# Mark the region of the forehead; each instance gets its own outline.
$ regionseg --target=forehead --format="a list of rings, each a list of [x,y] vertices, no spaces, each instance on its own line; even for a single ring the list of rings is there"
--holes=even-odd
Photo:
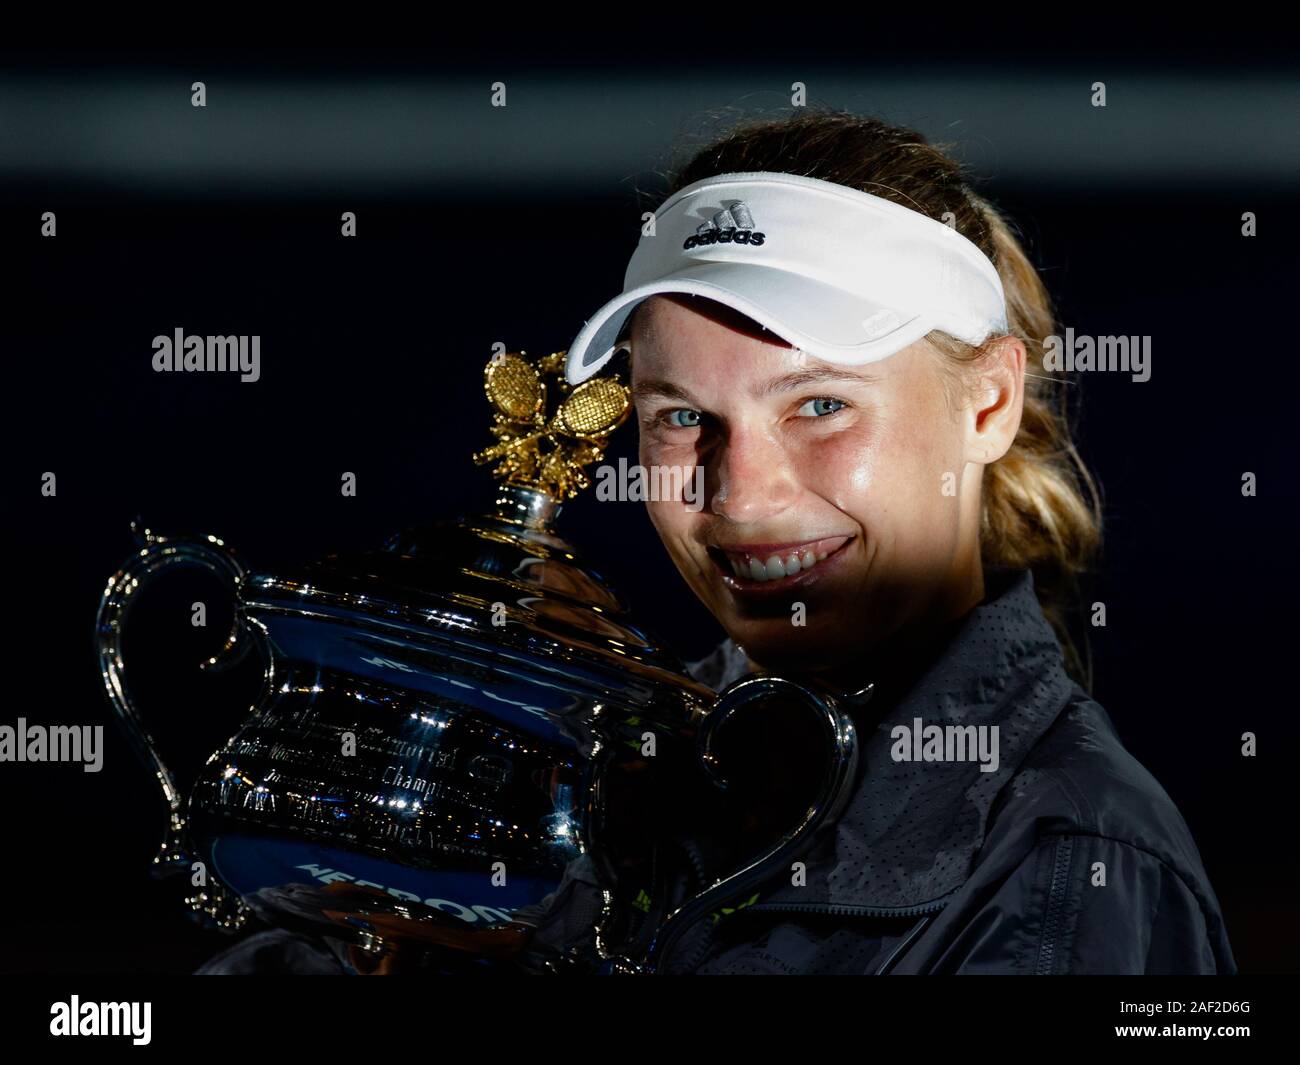
[[[649,297],[638,305],[630,316],[621,334],[623,338],[635,338],[642,341],[652,341],[666,329],[689,327],[694,324],[719,326],[734,334],[789,348],[789,343],[757,322],[738,311],[714,300],[690,294],[666,293]]]
[[[725,395],[761,399],[816,385],[877,383],[880,366],[838,366],[810,356],[747,317],[715,301],[667,294],[648,298],[635,311],[646,310],[631,327],[633,398],[641,402],[658,397],[674,400],[717,402],[720,388]],[[647,308],[656,299],[659,305]]]

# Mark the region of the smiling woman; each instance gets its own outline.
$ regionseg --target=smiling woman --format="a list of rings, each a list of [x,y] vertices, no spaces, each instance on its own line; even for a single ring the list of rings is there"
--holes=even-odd
[[[629,360],[642,469],[680,471],[679,487],[699,477],[699,493],[649,493],[646,512],[686,585],[716,617],[727,638],[691,671],[707,686],[781,690],[791,680],[834,694],[840,737],[856,736],[856,763],[835,784],[835,812],[787,869],[753,863],[745,893],[675,936],[648,964],[659,973],[1232,973],[1237,971],[1218,903],[1187,825],[1159,782],[1125,750],[1106,712],[1069,671],[1069,586],[1096,549],[1100,525],[1095,493],[1073,445],[1059,397],[1039,371],[1054,318],[1042,283],[1005,222],[966,187],[955,163],[912,131],[836,112],[741,127],[702,151],[682,170],[633,253],[621,292],[593,313],[567,351],[568,383],[582,383],[614,359]],[[582,851],[551,896],[511,913],[522,952],[510,962],[527,972],[603,972],[618,964],[596,927],[610,898],[590,851]],[[655,897],[646,899],[647,935],[662,933],[662,917],[737,873],[745,830],[723,828],[672,765],[665,786],[684,796],[688,822],[655,857]],[[768,806],[800,817],[822,761],[788,718],[760,716],[752,742],[728,761],[727,801],[746,816]],[[291,955],[295,945],[270,938],[218,963],[224,972]],[[664,804],[649,797],[637,809],[662,821]],[[755,670],[786,678],[744,679]]]
[[[703,470],[703,506],[668,497],[647,501],[647,513],[684,582],[718,620],[728,639],[692,670],[718,689],[757,669],[873,697],[850,700],[862,754],[845,810],[792,875],[695,930],[659,971],[708,973],[1235,972],[1218,904],[1186,824],[1157,781],[1124,750],[1106,713],[1081,686],[1066,623],[1075,576],[1088,565],[1101,536],[1097,492],[1075,449],[1056,384],[1041,372],[1045,339],[1056,331],[1047,291],[1005,221],[966,185],[956,163],[913,131],[843,113],[814,112],[739,128],[698,152],[677,175],[630,260],[623,292],[593,314],[568,350],[568,378],[576,384],[615,358],[629,360],[642,466]],[[584,952],[573,915],[592,912],[591,886],[577,870],[545,905],[518,918],[534,926],[533,952]],[[767,764],[776,777],[798,775],[796,746],[787,741]],[[731,870],[700,868],[696,891]],[[960,737],[963,744],[929,743],[930,735]]]
[[[1073,445],[1061,380],[1043,372],[1044,344],[1057,331],[1048,293],[1009,227],[992,206],[967,189],[956,164],[912,131],[833,112],[739,129],[680,169],[664,204],[680,202],[682,190],[726,173],[774,171],[783,142],[800,139],[801,175],[856,189],[961,240],[963,253],[980,255],[998,282],[1006,329],[984,330],[975,344],[942,330],[901,329],[893,342],[834,363],[815,357],[819,350],[835,358],[841,350],[822,339],[783,331],[750,293],[683,283],[631,303],[618,343],[629,354],[642,438],[642,463],[715,445],[719,433],[732,433],[727,472],[715,464],[713,493],[725,510],[754,506],[754,492],[783,490],[746,477],[738,503],[732,471],[754,459],[781,483],[798,451],[839,496],[870,493],[876,537],[844,526],[846,515],[823,515],[833,528],[816,528],[816,514],[803,537],[762,535],[745,544],[695,542],[694,551],[738,551],[753,580],[767,576],[773,556],[822,535],[854,535],[849,551],[877,568],[865,613],[872,617],[871,643],[904,624],[926,624],[921,612],[957,617],[981,598],[981,563],[1032,569],[1036,596],[1064,649],[1069,672],[1088,682],[1067,621],[1078,580],[1100,544],[1100,509],[1094,483]],[[855,268],[877,300],[882,291],[903,307],[871,312],[872,323],[909,315],[909,294],[890,277],[909,230],[875,269]],[[734,424],[747,394],[765,403],[772,433],[757,436],[746,413],[747,432],[737,437]],[[692,588],[712,608],[716,600],[682,567],[689,537],[681,530],[664,541]],[[827,334],[840,326],[833,307],[810,327]],[[764,634],[751,625],[740,644],[757,653]],[[768,248],[780,248],[781,235],[768,225]],[[668,512],[651,510],[662,536]],[[802,232],[791,239],[821,247]],[[891,571],[902,575],[901,588],[888,579]],[[722,407],[704,404],[722,392]],[[919,303],[934,299],[924,286]],[[836,233],[844,214],[836,204]]]
[[[878,658],[969,611],[984,595],[979,542],[983,469],[1007,453],[1020,416],[1023,346],[1010,339],[995,348],[980,369],[982,402],[962,408],[949,403],[938,355],[921,340],[863,369],[820,365],[786,343],[735,330],[712,315],[707,302],[693,297],[653,296],[635,313],[630,346],[642,465],[703,465],[706,507],[695,513],[665,500],[649,505],[649,515],[683,578],[751,659],[774,671],[862,672],[864,653]],[[650,381],[675,381],[675,396],[664,396]],[[790,624],[797,603],[804,623]]]

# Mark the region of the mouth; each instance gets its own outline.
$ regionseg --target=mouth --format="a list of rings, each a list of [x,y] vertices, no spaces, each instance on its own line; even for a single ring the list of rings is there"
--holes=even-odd
[[[841,559],[845,547],[856,538],[849,534],[804,541],[736,545],[725,548],[707,544],[706,550],[718,569],[724,583],[734,591],[747,592],[785,590],[812,583],[823,576]]]

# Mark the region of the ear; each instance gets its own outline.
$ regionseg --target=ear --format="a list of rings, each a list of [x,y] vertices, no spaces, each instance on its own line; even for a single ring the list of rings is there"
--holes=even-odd
[[[970,403],[964,412],[967,461],[983,465],[997,461],[1010,450],[1020,424],[1023,409],[1026,350],[1023,341],[1013,336],[1005,336],[993,342],[979,360],[968,367],[968,372],[972,374]]]

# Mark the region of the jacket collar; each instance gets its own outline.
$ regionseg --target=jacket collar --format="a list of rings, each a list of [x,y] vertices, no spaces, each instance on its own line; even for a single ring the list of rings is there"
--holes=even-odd
[[[1031,571],[989,566],[985,568],[986,598],[958,623],[952,635],[911,680],[903,678],[892,693],[880,690],[859,723],[859,765],[854,790],[834,828],[807,858],[806,885],[783,884],[762,898],[765,903],[794,903],[896,909],[924,906],[953,892],[968,878],[972,862],[985,837],[989,811],[998,793],[1017,771],[1028,752],[1055,719],[1076,686],[1064,670],[1062,650],[1036,599]],[[983,772],[980,761],[896,761],[892,754],[899,747],[902,726],[913,734],[918,718],[924,726],[984,726],[987,739],[997,725],[997,769]],[[721,688],[748,672],[744,656],[729,639],[714,654],[691,667],[700,678]]]

